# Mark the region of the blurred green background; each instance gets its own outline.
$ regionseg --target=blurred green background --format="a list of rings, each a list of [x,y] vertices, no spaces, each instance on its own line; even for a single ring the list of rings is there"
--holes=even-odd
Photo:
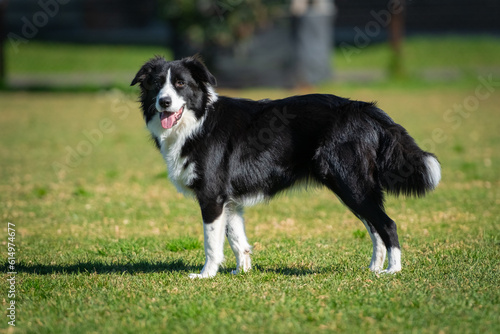
[[[38,3],[27,0],[7,1],[0,1],[0,37],[4,40],[1,59],[4,89],[71,90],[96,90],[113,87],[124,89],[139,66],[155,54],[165,55],[168,60],[199,52],[218,78],[222,87],[271,87],[300,88],[333,82],[375,84],[396,80],[427,83],[444,82],[455,84],[485,73],[499,74],[500,24],[496,20],[500,5],[496,1],[482,0],[475,2],[460,0],[450,5],[445,1],[375,1],[361,0],[354,3],[346,0],[288,1],[231,0],[226,1],[148,0],[137,2],[121,0],[75,0],[71,1],[49,0]],[[299,80],[300,72],[328,71],[329,75],[318,78],[305,75]],[[313,25],[326,17],[322,24]]]
[[[287,85],[267,79],[284,75],[298,63],[295,55],[280,47],[291,40],[292,2],[244,0],[197,1],[53,0],[0,0],[4,73],[0,94],[0,196],[2,277],[7,278],[7,223],[16,224],[16,298],[8,297],[7,279],[0,280],[0,303],[3,310],[0,331],[19,333],[333,333],[500,333],[500,149],[500,48],[499,1],[407,1],[399,30],[405,32],[397,49],[391,29],[398,29],[380,18],[401,2],[337,0],[328,55],[321,65],[332,69],[328,80]],[[409,132],[421,147],[436,154],[442,165],[442,181],[434,193],[420,199],[387,197],[387,213],[397,222],[403,257],[403,272],[397,275],[378,275],[366,270],[373,247],[363,226],[327,189],[294,193],[246,210],[247,233],[252,246],[254,270],[247,275],[231,276],[235,261],[227,244],[225,250],[227,262],[215,279],[192,281],[186,275],[200,270],[204,262],[202,224],[199,209],[194,200],[183,198],[168,181],[165,164],[148,137],[137,100],[138,88],[128,86],[139,67],[156,53],[171,59],[190,51],[203,55],[218,78],[237,77],[239,82],[222,81],[218,94],[255,99],[276,98],[308,93],[330,93],[359,100],[374,101]],[[17,303],[16,328],[7,323],[7,308],[11,299]],[[258,78],[262,72],[249,70],[257,63],[269,77]]]

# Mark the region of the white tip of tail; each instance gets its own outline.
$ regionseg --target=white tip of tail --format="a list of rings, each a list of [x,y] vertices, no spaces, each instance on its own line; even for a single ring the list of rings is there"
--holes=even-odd
[[[428,156],[426,157],[425,158],[425,162],[427,169],[427,178],[428,184],[431,189],[432,190],[436,188],[439,183],[441,179],[441,169],[440,164],[436,158],[432,156]]]

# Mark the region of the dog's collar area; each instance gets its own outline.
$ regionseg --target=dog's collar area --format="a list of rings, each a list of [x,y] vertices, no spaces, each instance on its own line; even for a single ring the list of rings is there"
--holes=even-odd
[[[165,129],[169,129],[176,125],[182,116],[184,109],[184,105],[176,112],[166,112],[168,111],[160,112],[159,115],[162,127]]]

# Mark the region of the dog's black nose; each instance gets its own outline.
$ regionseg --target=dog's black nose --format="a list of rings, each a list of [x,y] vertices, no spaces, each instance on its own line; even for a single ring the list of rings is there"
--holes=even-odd
[[[163,97],[158,100],[159,105],[163,108],[167,108],[170,107],[172,101],[170,97],[166,96],[168,97]]]

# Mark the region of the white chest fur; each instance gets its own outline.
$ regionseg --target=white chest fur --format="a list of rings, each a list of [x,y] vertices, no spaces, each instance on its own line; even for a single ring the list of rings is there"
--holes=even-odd
[[[191,196],[192,192],[188,187],[196,177],[195,164],[192,162],[187,164],[187,157],[181,157],[181,153],[185,140],[178,139],[172,142],[167,139],[161,143],[161,152],[167,166],[168,176],[171,181],[177,189],[180,192],[187,196]]]
[[[191,110],[186,109],[180,121],[172,129],[163,129],[160,122],[159,117],[153,117],[147,126],[150,131],[155,137],[159,139],[160,147],[161,152],[167,166],[168,176],[178,191],[187,196],[194,195],[188,185],[192,184],[197,175],[196,172],[196,167],[194,162],[188,162],[188,158],[182,155],[182,150],[186,141],[200,131],[204,118],[199,121]]]

